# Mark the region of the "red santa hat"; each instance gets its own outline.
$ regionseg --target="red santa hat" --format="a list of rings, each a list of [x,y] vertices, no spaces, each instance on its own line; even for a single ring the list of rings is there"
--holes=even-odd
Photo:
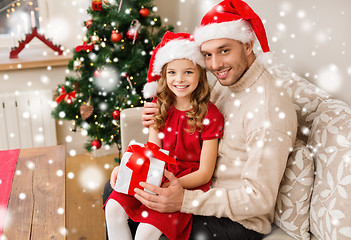
[[[262,51],[267,54],[270,50],[264,26],[260,18],[251,8],[248,4],[241,0],[224,0],[212,8],[202,19],[200,27],[196,28],[194,34],[195,41],[200,45],[208,40],[224,38],[237,40],[243,43],[249,42],[255,39],[255,34],[260,44]]]
[[[164,65],[174,60],[179,59],[187,59],[191,61],[195,64],[199,65],[203,68],[205,68],[204,56],[200,53],[199,45],[196,44],[192,35],[188,33],[175,33],[167,31],[164,35],[161,41],[154,50],[149,64],[148,76],[147,77],[147,82],[144,86],[143,92],[144,98],[150,98],[156,96],[157,84],[158,79],[161,77],[161,72]]]

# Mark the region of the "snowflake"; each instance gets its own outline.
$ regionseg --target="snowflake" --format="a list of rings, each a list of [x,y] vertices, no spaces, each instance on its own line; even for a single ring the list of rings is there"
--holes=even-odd
[[[192,205],[195,207],[199,206],[199,201],[197,200],[193,200]]]
[[[60,216],[61,215],[64,213],[64,209],[62,208],[58,208],[57,212]]]
[[[254,116],[252,112],[248,112],[247,115],[248,120],[249,119],[253,119]]]
[[[26,194],[22,192],[22,193],[19,194],[19,198],[20,200],[24,200],[26,198]]]
[[[148,212],[147,211],[143,211],[141,214],[143,218],[147,218],[148,216]]]
[[[100,169],[96,167],[92,166],[84,168],[84,169],[80,172],[79,181],[83,189],[94,190],[95,190],[103,184],[104,184],[104,175]]]
[[[76,156],[76,150],[73,149],[69,151],[69,155],[73,157],[74,156]]]
[[[72,172],[71,172],[67,173],[68,180],[69,179],[73,179],[74,177],[74,173]]]
[[[331,64],[326,68],[324,68],[319,71],[317,81],[319,86],[324,89],[328,89],[328,91],[332,93],[338,91],[339,91],[342,86],[343,80],[342,76],[336,64]]]
[[[64,175],[62,174],[64,174],[62,170],[57,170],[56,173],[57,176],[60,177]]]
[[[210,124],[210,120],[206,118],[203,120],[203,125],[205,125],[205,126]]]

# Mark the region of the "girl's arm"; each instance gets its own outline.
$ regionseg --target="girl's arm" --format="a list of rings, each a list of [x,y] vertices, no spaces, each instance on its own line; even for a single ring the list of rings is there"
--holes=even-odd
[[[160,138],[158,137],[159,131],[154,128],[155,127],[150,126],[149,128],[149,132],[148,141],[153,143],[157,145],[162,148],[162,143]]]
[[[218,143],[218,138],[214,139],[208,140],[203,141],[203,142],[200,159],[200,166],[198,170],[189,174],[179,178],[179,181],[183,188],[188,189],[192,189],[198,187],[207,183],[211,180],[215,167],[217,157]]]

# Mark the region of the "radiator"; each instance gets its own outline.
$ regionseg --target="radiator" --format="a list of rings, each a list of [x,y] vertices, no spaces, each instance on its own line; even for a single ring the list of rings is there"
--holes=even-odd
[[[16,94],[0,94],[0,150],[19,149],[38,147],[58,145],[57,144],[55,121],[51,116],[53,94],[51,90],[39,90],[41,91],[29,92],[23,92]]]

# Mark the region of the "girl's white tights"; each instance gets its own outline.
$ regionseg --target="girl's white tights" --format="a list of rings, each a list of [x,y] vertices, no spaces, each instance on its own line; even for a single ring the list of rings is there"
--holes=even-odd
[[[105,207],[105,214],[108,236],[110,240],[116,240],[120,239],[123,240],[132,240],[132,236],[128,224],[128,216],[118,202],[110,198]],[[135,240],[158,240],[163,233],[158,229],[152,225],[144,223],[140,223],[136,232]]]

